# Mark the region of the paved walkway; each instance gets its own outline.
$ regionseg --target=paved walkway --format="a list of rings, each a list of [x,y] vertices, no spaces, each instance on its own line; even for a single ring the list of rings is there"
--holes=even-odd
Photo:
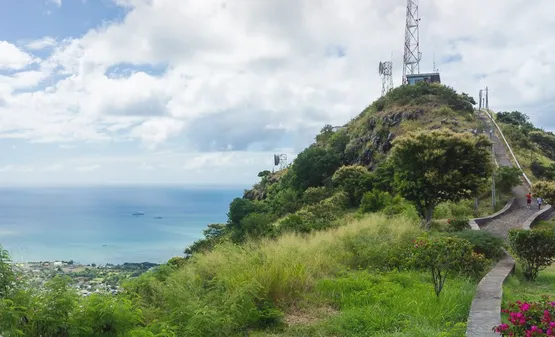
[[[501,323],[500,317],[500,313],[502,298],[502,288],[505,278],[510,274],[513,269],[515,264],[514,260],[511,256],[507,255],[482,279],[478,285],[476,293],[472,303],[469,315],[467,329],[467,336],[483,337],[486,336],[500,336],[492,332],[492,328]],[[532,215],[539,211],[535,208],[527,209],[525,196],[528,192],[528,188],[524,184],[513,189],[513,193],[516,198],[517,206],[512,209],[508,212],[484,226],[481,229],[492,233],[507,240],[509,230],[515,228],[522,228],[523,223]],[[499,166],[513,166],[504,144],[493,132],[492,140],[494,144],[495,158]],[[483,120],[485,125],[493,130],[494,126],[486,115],[482,114],[478,117]],[[489,137],[489,131],[487,128],[486,133]]]
[[[517,205],[519,206],[514,208],[509,212],[498,218],[481,228],[496,235],[507,239],[508,231],[515,228],[520,228],[524,222],[526,220],[538,210],[535,208],[527,209],[525,196],[528,192],[528,188],[525,187],[525,184],[517,187],[513,188],[513,194],[516,198]],[[513,166],[513,165],[503,141],[494,133],[492,139],[494,146],[495,158],[499,166]],[[480,114],[478,117],[482,120],[487,127],[493,130],[494,126],[485,114]],[[485,132],[489,137],[489,130],[486,128]]]

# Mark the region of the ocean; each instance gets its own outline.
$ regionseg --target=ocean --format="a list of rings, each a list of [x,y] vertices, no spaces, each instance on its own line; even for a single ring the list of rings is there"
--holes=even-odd
[[[186,246],[203,237],[202,231],[210,223],[222,223],[226,221],[229,203],[236,197],[242,196],[243,188],[221,188],[145,187],[141,186],[119,187],[85,187],[39,188],[24,187],[0,189],[0,244],[10,252],[13,261],[38,261],[71,260],[85,264],[94,263],[99,264],[133,262],[146,262],[163,263],[173,256],[182,256]],[[136,212],[144,212],[144,215],[131,215]]]

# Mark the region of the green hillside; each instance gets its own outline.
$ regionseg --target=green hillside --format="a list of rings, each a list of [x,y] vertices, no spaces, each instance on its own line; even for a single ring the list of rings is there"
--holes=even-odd
[[[519,162],[530,179],[534,181],[546,179],[549,180],[555,180],[555,134],[536,127],[529,122],[529,118],[526,114],[516,111],[510,112],[499,112],[495,114],[496,120],[514,151]]]
[[[487,188],[492,170],[488,139],[468,132],[482,127],[473,113],[473,98],[442,85],[422,83],[397,88],[375,102],[338,131],[326,125],[310,147],[301,152],[289,167],[279,172],[261,171],[256,186],[231,202],[226,223],[208,225],[204,238],[185,249],[185,258],[175,257],[158,269],[126,281],[121,295],[94,294],[87,298],[79,298],[70,287],[71,281],[61,274],[39,289],[31,288],[16,274],[9,272],[4,263],[9,257],[4,253],[0,260],[0,331],[3,336],[180,336],[464,336],[466,319],[476,284],[501,255],[502,241],[484,232],[464,231],[472,214],[490,213]],[[428,209],[435,210],[432,224],[422,220]],[[474,209],[474,197],[483,195],[479,209]]]

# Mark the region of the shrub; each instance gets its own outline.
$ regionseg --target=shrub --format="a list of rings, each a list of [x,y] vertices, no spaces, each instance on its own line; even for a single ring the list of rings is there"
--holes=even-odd
[[[533,189],[534,193],[538,196],[542,197],[545,201],[546,203],[551,204],[555,204],[555,182],[551,181],[539,181],[535,183],[534,182]]]
[[[503,336],[555,336],[555,303],[548,296],[543,296],[542,301],[532,302],[524,302],[518,301],[515,303],[510,303],[501,311],[508,314],[508,323],[504,323],[492,329]]]
[[[508,166],[502,166],[497,169],[495,173],[495,177],[496,183],[498,187],[502,192],[506,193],[510,192],[512,188],[521,184],[520,178],[522,171],[516,167]]]
[[[479,231],[470,230],[466,231],[458,232],[448,234],[459,238],[467,240],[472,244],[474,253],[483,254],[486,258],[495,260],[501,258],[504,254],[503,247],[504,249],[505,244],[503,239],[485,231]]]
[[[331,189],[329,189],[325,187],[309,187],[303,194],[303,201],[304,203],[309,205],[317,203],[331,196]]]
[[[419,216],[417,211],[415,207],[409,202],[400,196],[396,196],[391,199],[388,205],[385,206],[382,211],[385,214],[389,216],[402,215],[410,219],[419,220]]]
[[[439,297],[448,275],[460,272],[475,274],[481,273],[485,267],[485,261],[483,255],[474,253],[470,242],[464,239],[453,237],[434,237],[430,238],[425,237],[415,240],[412,250],[411,263],[414,267],[432,272],[431,273],[435,294]]]
[[[448,223],[447,230],[450,232],[458,232],[469,229],[471,228],[469,223],[469,219],[448,219]]]
[[[350,166],[344,166],[338,169],[334,174],[332,178],[333,185],[339,188],[347,194],[351,206],[359,206],[364,193],[369,189],[370,177],[370,172],[365,167],[358,165],[354,165]]]
[[[321,230],[329,228],[333,226],[333,223],[347,206],[348,202],[348,199],[345,193],[341,192],[335,194],[331,197],[324,200],[316,204],[310,205],[296,212],[285,217],[280,223],[280,230],[285,231],[291,231],[301,233],[308,233],[314,230]]]
[[[379,211],[383,209],[387,206],[392,203],[392,196],[387,192],[382,191],[378,190],[372,190],[372,191],[365,193],[362,198],[361,204],[359,209],[361,213],[370,213]]]
[[[532,281],[536,279],[539,272],[548,266],[555,262],[555,232],[551,230],[531,230],[513,229],[509,231],[509,241],[511,249],[523,267],[523,273],[526,279]]]
[[[303,191],[310,187],[314,187],[323,186],[327,184],[336,170],[340,167],[341,163],[339,155],[330,150],[319,147],[312,146],[299,153],[292,165],[289,169],[288,173],[291,177],[290,183],[292,188],[299,191]]]

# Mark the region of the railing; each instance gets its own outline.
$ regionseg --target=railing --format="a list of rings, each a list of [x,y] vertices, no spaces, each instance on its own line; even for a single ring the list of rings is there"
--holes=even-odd
[[[532,187],[532,184],[530,180],[527,176],[526,174],[519,163],[511,147],[505,137],[501,129],[495,121],[493,117],[490,113],[489,111],[482,109],[488,116],[496,127],[505,143],[515,162],[517,166],[522,172],[522,174],[525,180],[529,187]]]

